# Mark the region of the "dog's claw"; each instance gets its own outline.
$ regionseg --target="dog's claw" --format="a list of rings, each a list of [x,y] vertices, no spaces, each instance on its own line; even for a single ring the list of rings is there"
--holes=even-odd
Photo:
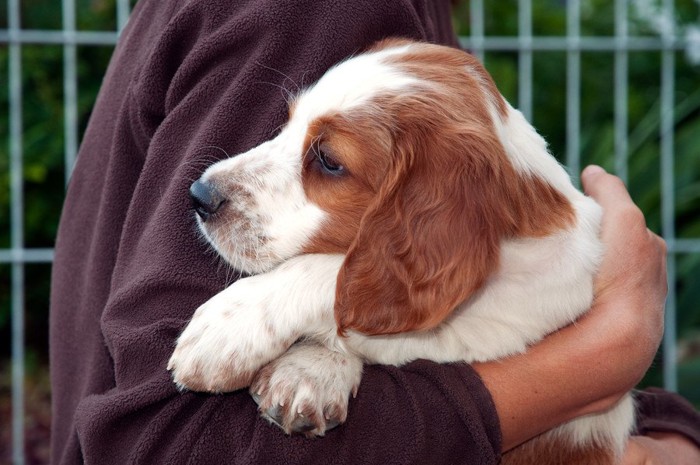
[[[282,429],[288,434],[302,434],[308,437],[321,436],[346,421],[349,397],[359,383],[363,364],[356,357],[332,351],[323,346],[307,342],[300,342],[291,347],[289,351],[263,368],[256,376],[251,388],[251,395],[258,405],[261,416]],[[341,363],[339,359],[344,359],[346,363]],[[313,365],[309,364],[308,360],[313,360]]]

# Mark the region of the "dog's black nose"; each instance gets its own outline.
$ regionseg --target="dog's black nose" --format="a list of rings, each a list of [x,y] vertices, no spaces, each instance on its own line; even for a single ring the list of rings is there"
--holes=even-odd
[[[219,191],[210,183],[205,181],[197,180],[190,186],[190,196],[192,200],[194,209],[201,219],[203,221],[205,221],[218,210],[225,200]]]

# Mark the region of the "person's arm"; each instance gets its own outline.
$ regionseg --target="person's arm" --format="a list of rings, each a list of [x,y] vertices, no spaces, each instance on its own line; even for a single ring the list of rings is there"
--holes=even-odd
[[[604,411],[615,403],[641,379],[654,357],[663,333],[663,308],[667,289],[665,267],[665,242],[647,229],[642,212],[635,206],[621,180],[604,172],[598,167],[590,167],[581,174],[585,191],[603,207],[602,239],[606,248],[603,262],[595,281],[596,295],[593,308],[575,323],[551,335],[524,354],[501,361],[474,365],[493,397],[499,417],[505,451],[551,428],[581,415]]]

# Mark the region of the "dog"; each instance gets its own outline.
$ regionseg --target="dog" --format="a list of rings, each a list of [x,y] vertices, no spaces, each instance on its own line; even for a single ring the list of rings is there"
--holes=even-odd
[[[276,137],[240,155],[212,164],[190,188],[200,229],[212,246],[233,267],[248,274],[200,306],[179,338],[168,366],[179,389],[219,393],[250,387],[263,415],[286,430],[318,435],[346,419],[348,399],[360,383],[363,362],[400,365],[419,358],[441,362],[485,362],[523,352],[546,335],[573,322],[592,306],[594,277],[601,260],[600,207],[574,187],[566,170],[549,154],[545,141],[519,112],[507,103],[482,65],[468,53],[452,48],[391,38],[335,66],[291,102],[287,124]],[[614,463],[620,457],[634,421],[634,404],[629,394],[607,413],[573,420],[504,455],[504,463]],[[290,387],[287,376],[311,380]],[[554,450],[558,457],[544,460]]]

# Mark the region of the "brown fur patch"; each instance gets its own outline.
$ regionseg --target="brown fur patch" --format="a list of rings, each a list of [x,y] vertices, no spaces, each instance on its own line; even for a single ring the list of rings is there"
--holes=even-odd
[[[353,242],[360,227],[360,222],[368,206],[376,196],[390,161],[391,135],[368,118],[347,117],[337,114],[321,117],[310,125],[304,146],[305,155],[303,164],[302,181],[308,198],[328,213],[329,220],[320,232],[305,246],[304,253],[345,253]],[[323,172],[318,165],[312,144],[319,144],[347,169],[350,175],[333,178]]]
[[[329,214],[330,219],[304,252],[348,252],[338,279],[335,312],[340,332],[351,329],[368,334],[384,334],[434,328],[484,283],[499,266],[499,246],[504,239],[545,236],[574,223],[573,209],[566,198],[545,180],[518,172],[510,161],[490,119],[489,101],[503,118],[508,109],[489,76],[472,56],[451,48],[422,44],[413,46],[409,52],[389,58],[392,63],[430,85],[395,93],[378,94],[371,102],[343,114],[328,115],[312,123],[307,137],[302,181],[308,197]],[[308,148],[317,142],[348,170],[343,176],[333,177],[321,172]]]

